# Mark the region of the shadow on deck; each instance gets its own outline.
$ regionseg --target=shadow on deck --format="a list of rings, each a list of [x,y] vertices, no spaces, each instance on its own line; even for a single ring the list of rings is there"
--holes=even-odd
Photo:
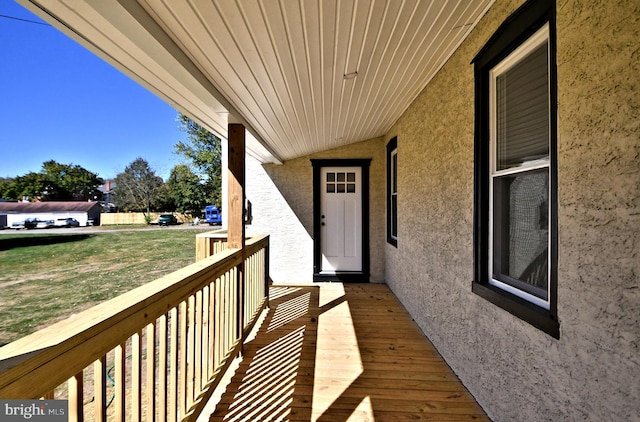
[[[487,416],[415,324],[385,284],[350,284],[332,283],[319,286],[272,286],[270,292],[271,305],[257,331],[245,342],[244,357],[238,363],[225,391],[213,398],[217,405],[209,421],[405,421],[409,420],[446,421],[488,421]]]

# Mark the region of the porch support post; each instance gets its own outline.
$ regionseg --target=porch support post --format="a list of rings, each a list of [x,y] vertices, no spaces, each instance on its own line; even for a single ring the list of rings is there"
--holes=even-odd
[[[243,248],[244,244],[245,232],[243,219],[244,201],[245,165],[245,127],[241,124],[229,124],[228,127],[228,231],[228,248]]]
[[[243,218],[245,197],[244,193],[245,175],[245,127],[241,124],[229,123],[228,128],[228,237],[228,248],[241,249],[242,259],[237,268],[237,337],[243,342],[244,323],[245,279],[244,263],[245,259],[245,229]],[[240,351],[242,355],[242,344]]]

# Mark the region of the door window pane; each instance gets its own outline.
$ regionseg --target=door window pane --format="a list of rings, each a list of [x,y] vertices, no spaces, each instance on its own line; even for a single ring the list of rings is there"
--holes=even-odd
[[[326,175],[326,193],[356,193],[357,189],[356,176],[356,172],[328,172]]]

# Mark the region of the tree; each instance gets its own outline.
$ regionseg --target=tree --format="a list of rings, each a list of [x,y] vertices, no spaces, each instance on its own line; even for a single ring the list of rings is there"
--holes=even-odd
[[[46,190],[47,183],[42,173],[30,172],[22,176],[17,176],[11,180],[11,182],[6,185],[3,190],[3,199],[18,200],[24,197],[35,198],[41,198]]]
[[[78,165],[68,164],[61,164],[50,160],[43,163],[41,173],[30,172],[22,176],[17,176],[12,179],[4,179],[0,187],[0,194],[3,198],[16,200],[24,197],[35,198],[43,201],[60,200],[92,200],[98,188],[104,181],[96,175]]]
[[[98,186],[102,184],[103,180],[93,173],[85,169],[78,165],[68,164],[60,164],[53,160],[50,160],[43,163],[42,169],[47,185],[46,200],[87,200],[92,199],[96,192]]]
[[[199,177],[186,165],[181,164],[175,166],[171,171],[169,178],[166,184],[169,196],[173,201],[178,212],[186,213],[198,215],[208,202],[206,187]]]
[[[218,137],[199,125],[183,114],[179,114],[178,119],[182,131],[186,133],[188,137],[187,142],[179,141],[175,146],[176,153],[185,157],[194,175],[198,177],[206,192],[206,199],[202,206],[208,204],[221,205],[221,170],[222,165],[221,160],[222,153],[221,148],[221,141]]]
[[[5,178],[4,177],[0,177],[0,199],[2,199],[6,198],[6,194],[13,181],[13,179],[9,177]]]
[[[145,218],[149,220],[149,214],[157,202],[162,192],[163,181],[162,178],[156,175],[154,170],[152,170],[147,161],[139,157],[127,166],[123,172],[117,175],[114,180],[115,186],[114,190],[118,205],[122,209],[132,211],[141,211],[145,214]]]

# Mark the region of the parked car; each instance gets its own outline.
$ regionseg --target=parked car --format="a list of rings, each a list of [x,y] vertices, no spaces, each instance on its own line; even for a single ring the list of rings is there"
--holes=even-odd
[[[54,220],[41,220],[37,218],[27,218],[24,222],[24,227],[27,229],[44,228],[48,228],[56,226]]]
[[[25,228],[25,224],[24,221],[20,221],[22,222],[13,222],[11,226],[12,228],[17,230]]]
[[[50,228],[55,226],[55,221],[53,220],[38,220],[36,228]]]
[[[57,227],[79,227],[80,223],[74,218],[60,218],[56,220],[55,225]]]
[[[27,229],[32,229],[36,228],[39,220],[36,218],[26,218],[24,222],[24,228]]]
[[[158,219],[158,224],[161,226],[175,225],[178,224],[177,218],[174,215],[170,214],[161,214]]]

